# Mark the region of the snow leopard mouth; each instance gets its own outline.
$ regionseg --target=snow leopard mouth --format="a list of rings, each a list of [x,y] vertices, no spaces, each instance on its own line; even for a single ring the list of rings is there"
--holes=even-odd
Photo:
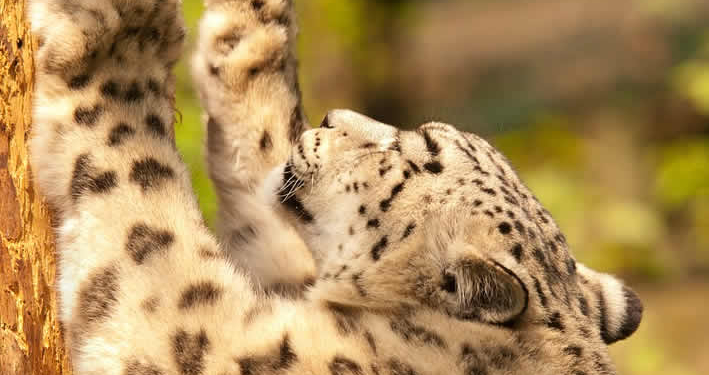
[[[304,187],[305,181],[298,176],[296,172],[295,167],[291,158],[286,164],[283,170],[282,179],[282,184],[276,194],[278,199],[285,208],[299,217],[303,222],[312,222],[314,218],[312,214],[304,207],[302,202],[296,195],[297,191]]]

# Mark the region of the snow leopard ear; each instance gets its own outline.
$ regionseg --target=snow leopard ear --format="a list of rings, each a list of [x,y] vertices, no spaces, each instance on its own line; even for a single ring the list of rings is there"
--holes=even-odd
[[[450,293],[455,293],[457,298],[457,314],[460,318],[468,320],[475,320],[493,324],[504,324],[512,321],[526,311],[528,300],[528,291],[517,275],[507,268],[496,262],[480,259],[462,259],[444,273],[442,288]]]
[[[606,344],[611,344],[628,337],[636,331],[642,319],[643,305],[637,294],[621,281],[613,276],[595,271],[579,263],[577,269],[581,281],[580,285],[591,307],[590,317],[597,322],[601,337]]]
[[[432,217],[425,225],[425,254],[431,254],[430,264],[442,265],[438,270],[442,274],[437,295],[448,313],[461,319],[478,321],[491,324],[510,324],[527,310],[529,297],[527,288],[515,271],[503,265],[502,261],[494,258],[488,248],[497,246],[496,242],[491,243],[487,225],[481,225],[473,218],[459,212],[445,211]]]

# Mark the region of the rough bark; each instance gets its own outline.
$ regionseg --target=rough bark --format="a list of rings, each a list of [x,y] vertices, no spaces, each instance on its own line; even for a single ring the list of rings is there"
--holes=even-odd
[[[33,88],[33,52],[37,46],[30,34],[25,15],[25,0],[0,0],[0,375],[49,374],[70,374],[70,368],[57,318],[55,284],[55,262],[52,230],[48,209],[32,183],[28,161],[27,142],[31,120],[31,95]]]

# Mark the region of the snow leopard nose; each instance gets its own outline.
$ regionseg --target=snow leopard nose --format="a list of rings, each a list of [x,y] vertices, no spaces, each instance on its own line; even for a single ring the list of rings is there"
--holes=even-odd
[[[327,114],[323,119],[319,127],[322,128],[334,129],[334,126],[330,124],[329,118],[329,114]]]
[[[323,120],[320,126],[321,128],[336,129],[352,137],[358,138],[365,141],[377,143],[384,142],[395,138],[397,131],[395,127],[382,123],[371,118],[353,111],[344,109],[336,109],[329,112]]]

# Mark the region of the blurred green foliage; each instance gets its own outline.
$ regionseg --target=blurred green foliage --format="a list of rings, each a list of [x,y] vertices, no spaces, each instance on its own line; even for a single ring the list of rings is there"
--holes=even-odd
[[[203,147],[204,131],[201,119],[201,109],[189,75],[189,61],[186,56],[177,67],[177,84],[176,103],[178,110],[176,133],[177,144],[191,172],[193,184],[196,191],[202,211],[208,224],[213,225],[217,207],[216,196],[210,181],[204,164],[203,153]],[[188,51],[193,45],[197,32],[198,21],[203,9],[202,1],[183,1],[185,19],[188,29]]]
[[[692,203],[694,199],[709,195],[709,138],[695,138],[669,142],[660,149],[657,171],[656,193],[666,209],[678,209]]]
[[[298,48],[306,112],[315,124],[330,108],[349,107],[389,123],[408,128],[434,118],[486,136],[505,153],[533,191],[558,220],[578,259],[598,269],[619,274],[639,285],[648,308],[645,321],[636,336],[614,348],[621,371],[630,374],[659,374],[696,375],[709,373],[709,361],[699,354],[709,349],[709,341],[695,329],[709,318],[705,308],[709,273],[709,22],[709,2],[694,0],[664,0],[644,1],[580,0],[571,3],[557,0],[439,1],[310,0],[297,2],[301,30]],[[215,196],[202,160],[203,134],[200,108],[191,84],[186,59],[178,68],[178,145],[188,163],[206,220],[213,225],[216,208]],[[184,1],[186,19],[193,39],[202,7],[199,0]]]

